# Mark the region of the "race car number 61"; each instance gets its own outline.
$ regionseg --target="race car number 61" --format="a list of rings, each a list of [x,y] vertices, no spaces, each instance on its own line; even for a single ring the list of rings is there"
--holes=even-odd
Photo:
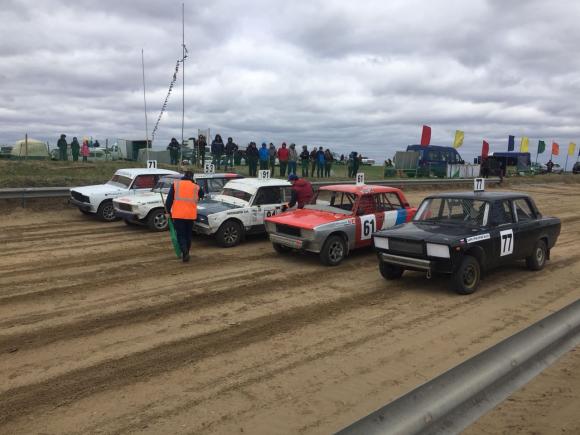
[[[373,214],[369,215],[361,216],[361,240],[366,240],[370,239],[372,235],[376,230],[376,216]]]

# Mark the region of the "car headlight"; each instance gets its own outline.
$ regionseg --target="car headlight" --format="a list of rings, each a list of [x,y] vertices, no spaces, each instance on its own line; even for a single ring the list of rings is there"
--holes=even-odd
[[[314,240],[315,236],[315,232],[313,230],[305,229],[301,229],[300,232],[301,237],[308,240]]]
[[[381,249],[388,250],[389,248],[388,238],[384,237],[374,237],[374,244],[376,248]]]
[[[205,215],[198,214],[197,217],[197,222],[205,224],[208,224],[208,217]]]
[[[427,251],[427,255],[433,257],[446,258],[450,258],[449,246],[440,244],[427,243],[426,245]]]

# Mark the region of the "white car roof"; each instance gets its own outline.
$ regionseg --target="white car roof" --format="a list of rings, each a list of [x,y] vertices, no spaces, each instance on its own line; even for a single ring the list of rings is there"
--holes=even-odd
[[[169,174],[174,174],[179,175],[178,172],[166,169],[160,169],[138,168],[126,168],[124,169],[120,169],[115,172],[115,175],[125,176],[133,179],[134,178],[139,175],[153,175],[160,174],[158,175]]]
[[[253,195],[257,191],[259,187],[270,186],[277,187],[275,186],[283,187],[287,187],[291,186],[291,183],[285,180],[272,178],[270,179],[243,178],[229,181],[225,184],[224,188],[231,188],[243,191],[249,193]]]

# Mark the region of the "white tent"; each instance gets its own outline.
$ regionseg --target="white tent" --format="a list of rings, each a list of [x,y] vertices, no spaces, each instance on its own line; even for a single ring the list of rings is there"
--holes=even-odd
[[[49,159],[48,147],[46,143],[41,141],[29,138],[27,141],[23,139],[23,140],[16,141],[11,153],[12,158],[22,159],[26,158],[35,159]]]

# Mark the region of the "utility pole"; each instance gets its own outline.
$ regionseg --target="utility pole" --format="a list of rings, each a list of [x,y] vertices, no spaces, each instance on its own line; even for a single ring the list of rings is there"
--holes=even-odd
[[[185,81],[184,77],[185,67],[185,52],[184,29],[184,3],[182,3],[182,64],[182,116],[181,137],[180,158],[179,165],[180,167],[183,160],[184,133],[184,121],[185,99]]]
[[[144,56],[144,51],[142,48],[142,68],[143,86],[144,104],[144,108],[146,136],[146,159],[148,162],[149,158],[149,150],[148,129],[147,111],[146,98],[146,94],[145,77]]]

